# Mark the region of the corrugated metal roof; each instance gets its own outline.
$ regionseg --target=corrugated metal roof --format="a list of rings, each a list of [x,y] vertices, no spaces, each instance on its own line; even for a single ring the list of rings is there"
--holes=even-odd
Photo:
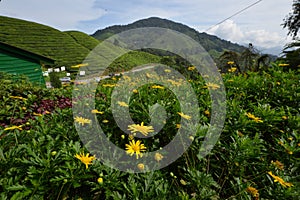
[[[0,71],[2,71],[13,74],[22,74],[28,77],[31,82],[34,82],[45,86],[45,81],[42,72],[41,64],[46,64],[50,65],[54,64],[55,60],[33,53],[25,50],[0,42]]]

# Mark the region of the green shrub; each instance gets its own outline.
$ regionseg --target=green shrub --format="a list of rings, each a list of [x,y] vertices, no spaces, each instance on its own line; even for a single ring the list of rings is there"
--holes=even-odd
[[[51,85],[52,87],[57,88],[61,88],[62,86],[62,84],[60,80],[59,79],[59,75],[58,77],[57,73],[53,72],[49,74]]]

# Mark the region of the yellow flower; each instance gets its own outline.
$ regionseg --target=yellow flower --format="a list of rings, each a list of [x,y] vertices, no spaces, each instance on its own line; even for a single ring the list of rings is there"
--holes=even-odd
[[[5,128],[4,131],[9,130],[13,130],[18,129],[19,130],[23,130],[22,127],[22,125],[18,126],[13,126]]]
[[[103,84],[103,87],[115,87],[117,85],[115,84]]]
[[[247,117],[255,121],[256,123],[263,122],[261,119],[261,118],[256,117],[252,114],[250,113],[246,113]]]
[[[129,107],[127,106],[129,105],[124,102],[117,101],[119,102],[117,102],[120,106],[125,107]]]
[[[204,112],[205,116],[206,114],[209,118],[210,114],[209,110],[205,110]]]
[[[95,109],[91,111],[91,113],[96,114],[104,114],[104,112],[100,111],[99,111],[96,109]]]
[[[125,80],[130,82],[131,80],[131,78],[129,76],[123,75],[122,78],[125,79]]]
[[[249,186],[248,186],[246,190],[246,191],[252,195],[254,197],[258,198],[259,197],[259,193],[257,189],[253,187]]]
[[[18,96],[9,96],[10,98],[23,100],[26,101],[28,99]]]
[[[139,132],[145,136],[149,135],[147,134],[153,132],[154,132],[154,130],[152,126],[144,126],[144,122],[142,122],[141,125],[137,124],[133,124],[128,126],[128,130],[130,130],[132,134],[133,133]]]
[[[228,72],[232,72],[232,73],[236,71],[238,69],[235,67],[231,67],[233,68],[228,69]]]
[[[33,115],[38,116],[42,116],[42,114],[37,113],[33,112]]]
[[[93,160],[96,159],[95,156],[89,156],[89,154],[88,152],[85,156],[84,153],[79,153],[81,154],[76,154],[75,157],[80,160],[84,165],[85,163],[86,169],[88,169],[88,165],[91,165]]]
[[[271,161],[272,164],[276,166],[276,168],[281,169],[279,170],[283,170],[284,169],[284,165],[279,161],[277,159],[274,163],[274,161]]]
[[[191,66],[189,67],[188,68],[189,71],[192,71],[197,68],[195,66]]]
[[[151,87],[151,88],[156,89],[164,89],[164,87],[159,85],[154,85],[152,86]]]
[[[76,122],[82,125],[82,126],[86,124],[90,124],[91,122],[91,120],[89,119],[84,119],[86,118],[76,116],[75,118],[75,122]]]
[[[278,66],[283,67],[289,66],[289,64],[281,63],[282,64],[278,64]]]
[[[103,184],[103,178],[101,177],[100,176],[97,180],[97,181],[99,184]]]
[[[176,124],[176,128],[178,129],[182,127],[181,126],[180,124]]]
[[[180,82],[177,82],[173,80],[169,79],[166,81],[169,82],[173,85],[175,86],[179,86],[183,83]]]
[[[154,159],[158,162],[163,159],[163,156],[159,153],[155,153]]]
[[[146,151],[146,148],[143,143],[142,145],[140,140],[136,140],[138,141],[136,143],[135,140],[131,140],[129,143],[129,144],[124,145],[126,146],[126,153],[131,155],[129,156],[132,156],[135,152],[137,160],[140,157],[138,156],[142,157],[142,152]]]
[[[109,121],[105,119],[101,122],[106,123],[110,122]]]
[[[284,187],[290,187],[294,185],[291,183],[286,182],[281,178],[275,175],[270,171],[271,172],[268,172],[269,175],[273,177],[274,181],[274,182],[278,182]]]
[[[243,137],[244,136],[242,132],[241,131],[237,131],[237,134],[241,137]]]
[[[146,77],[149,78],[153,77],[154,76],[148,73],[146,73]]]
[[[167,73],[170,73],[172,71],[168,69],[163,70]]]
[[[134,88],[133,93],[138,93],[138,91],[139,90],[135,89]]]
[[[145,167],[144,164],[141,163],[140,162],[137,166],[139,170],[143,171]]]
[[[121,138],[124,139],[125,139],[125,135],[121,135]]]
[[[133,134],[129,134],[128,136],[129,140],[133,140],[134,139],[134,135]]]
[[[300,146],[300,143],[298,143],[298,146]]]
[[[189,120],[191,119],[191,116],[187,115],[185,115],[185,114],[181,112],[176,112],[183,118]]]
[[[218,89],[221,87],[217,84],[211,83],[207,83],[206,86],[203,87],[206,88],[214,90]]]
[[[288,119],[288,117],[286,116],[282,116],[283,121],[284,120]]]
[[[229,65],[233,65],[234,63],[234,61],[228,61],[227,64]]]
[[[180,183],[183,185],[187,185],[186,180],[185,182],[182,178],[180,181]]]

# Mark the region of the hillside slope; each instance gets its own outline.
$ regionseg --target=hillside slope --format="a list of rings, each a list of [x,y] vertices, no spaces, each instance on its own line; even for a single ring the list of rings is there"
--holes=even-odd
[[[171,21],[166,19],[162,19],[157,17],[152,17],[147,19],[143,19],[127,25],[117,25],[113,26],[100,30],[96,31],[92,36],[99,40],[103,40],[114,34],[131,29],[145,27],[158,27],[171,29],[185,34],[189,36],[200,43],[209,53],[213,54],[217,54],[222,52],[226,50],[230,50],[232,51],[239,52],[244,51],[245,47],[230,42],[208,34],[204,33],[200,33],[194,29],[191,28],[183,24]]]
[[[63,65],[68,66],[76,64],[81,63],[88,53],[89,53],[90,49],[97,45],[97,41],[95,39],[84,33],[78,32],[63,32],[45,25],[18,19],[8,17],[0,16],[0,41],[36,53],[56,60],[56,65],[61,66]]]

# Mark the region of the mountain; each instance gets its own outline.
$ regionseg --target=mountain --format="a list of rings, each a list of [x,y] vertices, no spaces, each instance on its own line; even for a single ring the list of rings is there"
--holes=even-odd
[[[136,28],[149,27],[158,27],[171,29],[187,35],[197,41],[214,57],[218,57],[223,51],[228,50],[239,52],[244,51],[245,47],[219,38],[215,36],[204,33],[200,33],[194,29],[189,27],[186,25],[168,20],[167,19],[163,19],[156,17],[150,17],[152,18],[143,19],[127,25],[117,25],[111,26],[101,30],[96,31],[92,36],[99,40],[104,40],[109,37],[120,32]]]
[[[81,63],[90,51],[92,49],[99,43],[99,41],[88,35],[84,33],[76,31],[71,31],[63,32],[48,26],[28,21],[8,17],[0,16],[0,41],[32,52],[41,55],[51,58],[55,60],[57,66],[63,66],[61,65],[69,66]]]

